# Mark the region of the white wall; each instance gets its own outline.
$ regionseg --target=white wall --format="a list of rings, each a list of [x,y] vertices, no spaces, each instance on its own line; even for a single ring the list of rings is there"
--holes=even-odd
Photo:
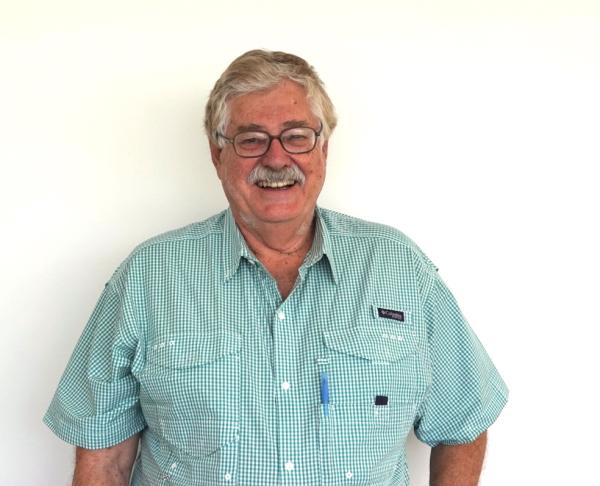
[[[591,484],[596,477],[598,422],[598,248],[600,89],[600,9],[597,1],[423,1],[411,3],[373,0],[354,7],[347,2],[222,1],[204,5],[197,1],[16,1],[0,3],[0,203],[2,236],[0,360],[1,401],[0,482],[2,486],[67,485],[73,453],[40,423],[72,348],[105,282],[132,247],[149,236],[208,216],[225,206],[202,131],[202,108],[213,83],[232,58],[256,46],[300,53],[318,68],[338,109],[340,125],[331,142],[328,180],[321,205],[398,227],[416,240],[437,265],[511,388],[510,404],[492,429],[483,486]],[[410,459],[414,485],[426,485],[427,448],[411,440]]]

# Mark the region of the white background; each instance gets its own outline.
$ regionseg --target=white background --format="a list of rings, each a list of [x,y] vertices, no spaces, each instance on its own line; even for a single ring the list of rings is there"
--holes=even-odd
[[[510,403],[490,432],[489,450],[481,485],[597,485],[598,423],[598,229],[600,143],[600,6],[596,1],[508,1],[330,2],[220,1],[204,5],[198,1],[3,1],[0,5],[0,209],[1,213],[0,364],[1,401],[0,482],[2,486],[68,485],[73,452],[40,423],[64,366],[106,280],[136,244],[155,234],[204,218],[226,206],[212,168],[202,127],[204,102],[213,83],[231,60],[248,49],[260,47],[296,52],[317,67],[337,107],[340,123],[330,143],[328,179],[320,205],[398,227],[414,239],[435,262],[511,389]],[[428,449],[412,438],[409,445],[413,485],[426,485]]]

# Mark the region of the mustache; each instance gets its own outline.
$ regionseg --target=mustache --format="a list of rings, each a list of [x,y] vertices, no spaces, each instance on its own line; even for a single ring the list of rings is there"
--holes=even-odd
[[[255,184],[260,181],[269,183],[290,182],[296,182],[303,186],[305,180],[305,176],[298,166],[294,162],[292,165],[286,166],[279,169],[275,169],[261,165],[258,165],[252,170],[247,179],[250,184]]]

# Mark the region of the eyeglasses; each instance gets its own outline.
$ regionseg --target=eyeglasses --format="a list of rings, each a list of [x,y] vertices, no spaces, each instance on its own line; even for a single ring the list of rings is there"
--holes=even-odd
[[[244,158],[248,158],[259,157],[267,153],[273,140],[277,138],[285,151],[291,154],[303,154],[312,151],[316,145],[317,139],[321,134],[323,128],[322,123],[318,131],[308,127],[300,127],[290,128],[282,131],[278,136],[274,136],[264,131],[246,131],[238,133],[232,138],[228,138],[217,132],[217,136],[222,138],[227,142],[232,144],[237,155]]]

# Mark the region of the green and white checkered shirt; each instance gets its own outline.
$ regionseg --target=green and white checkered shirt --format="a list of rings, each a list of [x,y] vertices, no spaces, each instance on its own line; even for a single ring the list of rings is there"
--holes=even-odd
[[[71,358],[44,421],[62,440],[89,449],[110,447],[141,431],[141,453],[135,464],[132,485],[156,485],[408,485],[404,443],[413,426],[418,438],[431,446],[470,442],[493,423],[506,402],[507,388],[430,261],[406,236],[394,229],[318,208],[314,242],[301,268],[294,290],[283,302],[275,282],[245,244],[229,209],[207,220],[151,239],[138,247],[112,275]]]

